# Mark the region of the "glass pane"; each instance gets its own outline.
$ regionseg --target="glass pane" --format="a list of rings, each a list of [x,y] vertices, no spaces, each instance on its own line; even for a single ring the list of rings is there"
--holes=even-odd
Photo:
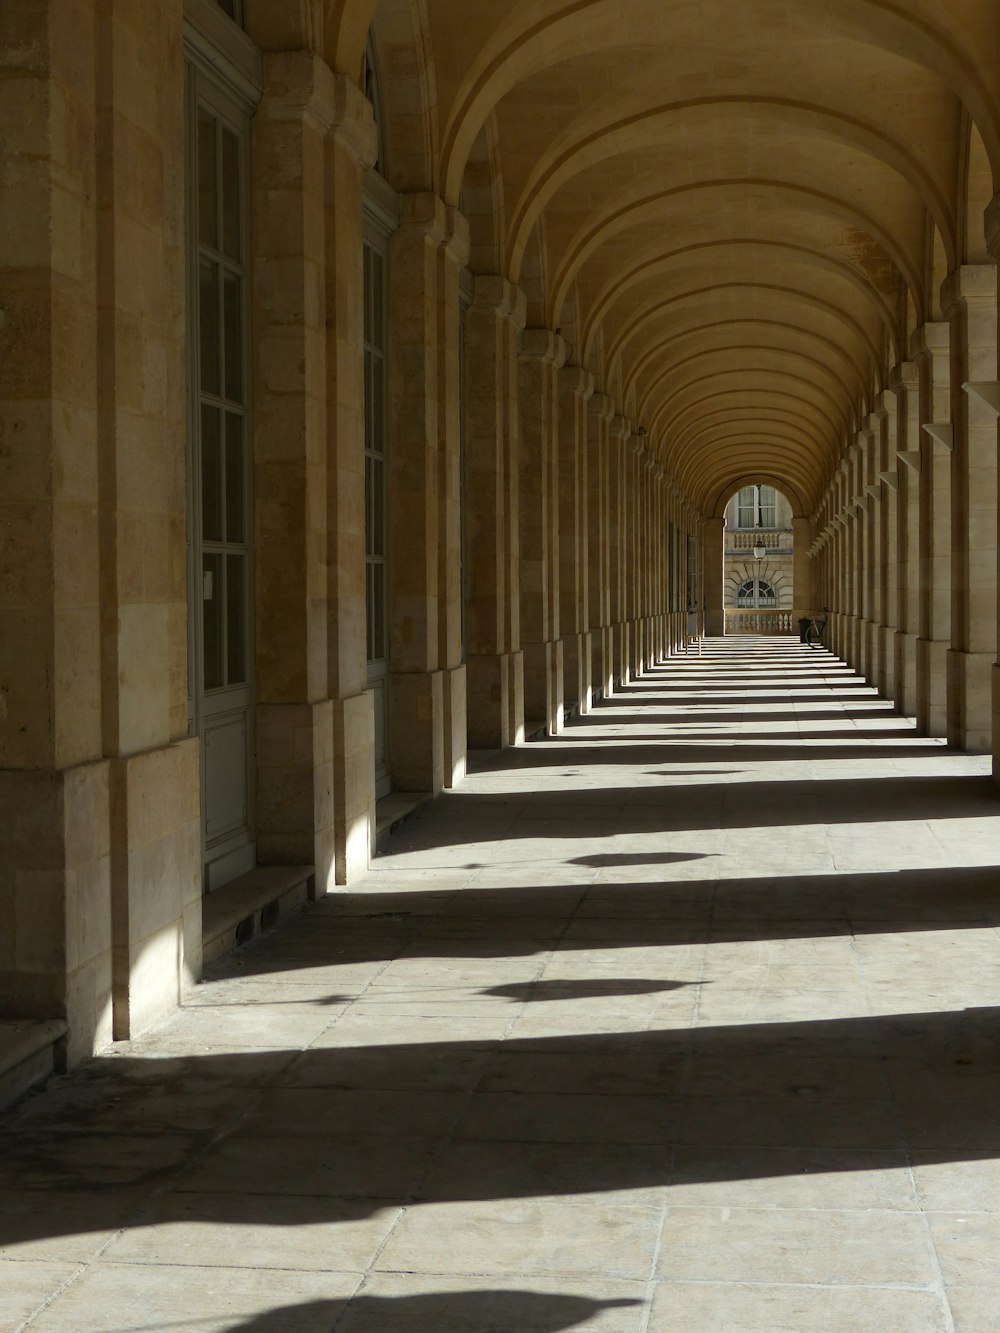
[[[236,414],[226,413],[225,483],[226,507],[226,541],[241,543],[245,540],[244,529],[244,472],[243,419]]]
[[[373,552],[373,500],[372,485],[373,461],[371,457],[366,454],[365,461],[365,501],[366,531],[365,535],[366,541],[366,556],[371,556]]]
[[[372,279],[371,273],[372,261],[372,250],[366,243],[363,248],[364,270],[364,342],[371,344],[372,323],[371,319]]]
[[[201,391],[205,393],[218,394],[220,390],[220,367],[218,285],[218,265],[211,260],[201,259],[199,267],[199,322]]]
[[[220,414],[217,408],[203,405],[201,413],[201,477],[202,499],[202,540],[207,541],[222,541],[222,504]]]
[[[242,402],[242,363],[243,341],[242,316],[242,278],[228,272],[225,277],[224,302],[225,373],[226,395],[231,401]]]
[[[373,446],[372,378],[372,354],[366,349],[364,356],[365,401],[365,447],[370,450]]]
[[[227,256],[237,261],[241,259],[240,162],[240,145],[237,136],[223,127],[222,137],[222,249]]]
[[[372,332],[371,341],[373,346],[381,350],[384,345],[383,321],[384,281],[384,258],[378,252],[372,251],[373,278],[372,317]]]
[[[216,121],[205,108],[199,106],[197,128],[198,178],[197,182],[198,200],[198,237],[201,244],[215,247],[217,243],[216,146]]]
[[[372,360],[372,404],[373,412],[372,435],[372,449],[381,454],[384,450],[384,364],[381,358],[377,357]]]
[[[227,665],[228,685],[244,683],[246,676],[246,614],[245,557],[240,554],[228,554],[226,558],[227,587],[226,592],[227,646]]]
[[[372,565],[373,582],[372,595],[373,633],[373,654],[374,660],[382,660],[385,656],[384,628],[385,612],[385,568],[383,564],[378,563]]]
[[[374,642],[373,623],[374,610],[373,605],[373,566],[369,561],[366,565],[366,643],[367,659],[370,663],[373,659]]]
[[[372,547],[373,553],[379,556],[385,556],[385,470],[384,463],[381,458],[374,458],[373,463],[373,520]]]
[[[203,640],[204,688],[208,690],[221,687],[224,683],[223,668],[223,608],[222,555],[215,553],[204,553],[203,558],[202,597],[203,601]]]

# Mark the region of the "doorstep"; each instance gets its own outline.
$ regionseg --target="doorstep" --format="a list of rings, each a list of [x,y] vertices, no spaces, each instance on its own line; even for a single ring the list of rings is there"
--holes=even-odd
[[[272,926],[290,911],[315,897],[315,873],[312,865],[259,866],[214,890],[204,897],[202,916],[203,962],[210,962]]]
[[[65,1068],[65,1037],[68,1025],[62,1020],[0,1020],[0,1109],[6,1108],[35,1086],[42,1083],[54,1073],[63,1072]]]

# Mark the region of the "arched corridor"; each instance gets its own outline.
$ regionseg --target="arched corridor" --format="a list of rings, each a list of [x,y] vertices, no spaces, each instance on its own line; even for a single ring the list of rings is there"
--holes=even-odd
[[[652,669],[554,739],[482,756],[468,780],[407,820],[364,878],[217,964],[176,1017],[33,1096],[5,1118],[0,1183],[0,1324],[32,1333],[103,1333],[181,1327],[204,1333],[487,1333],[550,1333],[584,1327],[611,1333],[720,1333],[724,1329],[971,1333],[995,1322],[1000,1201],[1000,1090],[996,1081],[1000,816],[986,758],[960,754],[918,733],[833,654],[780,639],[725,639]]]
[[[108,1333],[201,1320],[206,1333],[504,1328],[512,1333],[591,1325],[612,1333],[804,1327],[980,1333],[997,1274],[975,1255],[993,1245],[995,892],[1000,791],[1000,310],[1000,5],[984,0],[0,0],[0,1110],[12,1107],[0,1212],[12,1234],[0,1273],[15,1329]]]

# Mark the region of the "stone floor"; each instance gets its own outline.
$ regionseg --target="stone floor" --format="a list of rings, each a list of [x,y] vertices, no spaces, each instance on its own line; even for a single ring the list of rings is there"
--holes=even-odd
[[[556,739],[485,759],[465,784],[409,820],[363,883],[318,905],[214,968],[187,1008],[152,1034],[58,1081],[5,1117],[0,1164],[0,1328],[38,1333],[550,1333],[577,1328],[612,1333],[995,1333],[1000,1326],[1000,938],[1000,801],[984,759],[958,755],[916,733],[832,656],[781,640],[726,641],[651,673]]]

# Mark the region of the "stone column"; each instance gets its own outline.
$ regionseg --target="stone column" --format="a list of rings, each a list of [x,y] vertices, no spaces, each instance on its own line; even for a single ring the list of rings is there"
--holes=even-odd
[[[327,604],[327,695],[331,702],[333,733],[332,758],[333,767],[336,883],[343,884],[367,867],[374,840],[375,820],[373,700],[367,684],[365,538],[365,408],[363,354],[362,176],[374,152],[371,108],[350,79],[340,75],[334,79],[335,111],[325,153],[326,262],[325,266],[326,372],[326,494],[325,596]]]
[[[883,391],[876,400],[875,418],[877,425],[874,439],[875,453],[875,483],[878,488],[878,544],[875,557],[876,597],[878,620],[876,639],[877,669],[875,683],[880,696],[893,700],[895,693],[895,638],[897,623],[897,515],[896,492],[898,485],[895,448],[897,415],[895,395],[890,391]]]
[[[201,958],[201,851],[198,743],[187,734],[185,235],[185,144],[181,0],[151,7],[129,0],[105,14],[99,37],[92,7],[40,2],[10,10],[11,39],[4,58],[4,154],[10,200],[4,218],[4,291],[0,349],[0,615],[0,907],[6,930],[0,957],[0,1007],[9,1018],[65,1018],[71,1063],[117,1036],[135,1035],[177,1003]],[[137,173],[133,145],[141,141],[152,167]]]
[[[643,668],[644,640],[640,614],[641,597],[640,536],[641,506],[639,482],[640,470],[640,457],[643,447],[641,438],[633,433],[629,439],[625,459],[626,570],[626,602],[629,637],[628,671],[630,680],[637,679]]]
[[[319,58],[308,50],[265,54],[265,92],[253,122],[254,358],[254,460],[256,504],[255,609],[257,680],[257,856],[262,864],[314,864],[319,893],[335,885],[335,816],[333,766],[333,705],[328,697],[326,572],[327,512],[323,502],[327,479],[325,323],[322,298],[326,259],[324,175],[325,142],[353,98]],[[354,104],[359,155],[365,153],[365,110]]]
[[[465,410],[466,598],[466,654],[468,677],[469,747],[491,749],[517,744],[524,738],[524,683],[520,636],[521,601],[530,582],[532,598],[544,600],[544,589],[534,586],[540,568],[520,559],[517,381],[517,340],[525,318],[524,296],[501,276],[476,277],[472,304],[465,316],[466,387]]]
[[[617,689],[628,680],[629,642],[626,592],[627,542],[625,499],[626,490],[625,469],[629,423],[621,415],[612,418],[609,424],[608,475],[609,515],[608,539],[609,545],[609,598],[610,618],[613,640],[613,682]]]
[[[925,323],[911,338],[911,354],[918,370],[921,427],[920,522],[919,636],[917,646],[917,726],[922,733],[940,737],[947,734],[947,657],[951,644],[951,592],[952,564],[951,537],[953,428],[951,424],[950,329],[946,322]]]
[[[1000,785],[1000,663],[995,662],[992,671],[992,736],[993,774],[994,782]],[[1000,261],[1000,195],[995,195],[985,213],[985,227],[988,250],[995,265]],[[997,569],[998,598],[1000,598],[1000,569]],[[1000,604],[996,611],[998,625],[1000,629]],[[995,405],[1000,412],[1000,397]],[[1000,364],[996,372],[1000,379]]]
[[[866,510],[865,543],[863,554],[863,586],[862,590],[864,610],[862,652],[862,671],[869,684],[877,687],[879,651],[881,604],[879,594],[879,552],[881,537],[881,485],[878,480],[878,440],[881,424],[877,415],[873,413],[867,418],[862,458],[862,475],[863,501]]]
[[[388,494],[390,525],[389,598],[389,763],[397,790],[438,792],[445,783],[445,753],[449,754],[449,782],[464,747],[465,715],[464,684],[457,659],[458,586],[449,582],[449,555],[453,577],[458,567],[459,494],[457,480],[459,441],[457,358],[458,326],[458,270],[468,256],[468,229],[462,217],[429,192],[402,196],[401,223],[390,245],[390,349],[389,368],[391,459]],[[457,725],[462,733],[461,741],[451,730]]]
[[[587,408],[588,493],[586,499],[588,507],[588,573],[589,619],[592,645],[591,660],[591,678],[594,699],[599,699],[610,695],[613,689],[613,643],[610,615],[608,513],[608,426],[614,414],[614,403],[607,395],[595,394],[588,401]]]
[[[593,391],[593,377],[579,366],[567,365],[560,370],[558,382],[559,417],[558,434],[559,574],[560,630],[563,647],[565,708],[567,715],[589,712],[591,707],[591,642],[589,630],[587,524],[587,400]]]
[[[917,704],[916,683],[917,642],[919,625],[919,548],[920,516],[919,487],[921,456],[916,446],[919,439],[919,389],[916,365],[906,361],[895,368],[889,381],[896,397],[897,415],[896,461],[898,474],[897,509],[898,548],[897,556],[898,592],[898,621],[896,637],[896,675],[894,701],[899,712],[914,717]]]
[[[703,564],[704,568],[703,598],[705,621],[705,635],[710,636],[720,636],[725,634],[724,568],[723,549],[725,521],[723,517],[709,517],[705,519],[703,540],[704,546]]]
[[[813,539],[812,521],[806,516],[793,515],[792,521],[793,535],[793,609],[792,613],[793,629],[798,632],[798,619],[805,616],[812,616],[818,614],[818,610],[815,606],[813,587],[813,561],[810,555]]]
[[[556,468],[558,456],[558,373],[566,358],[568,346],[559,336],[545,329],[528,329],[522,335],[518,366],[519,448],[520,614],[523,656],[525,728],[529,736],[540,729],[551,735],[561,730],[564,722],[564,675],[559,613],[559,519]]]
[[[942,288],[942,305],[949,319],[951,335],[951,395],[954,448],[952,460],[952,644],[948,659],[948,739],[952,744],[975,753],[992,751],[992,681],[997,648],[997,371],[997,314],[995,265],[964,266],[951,275]]]

